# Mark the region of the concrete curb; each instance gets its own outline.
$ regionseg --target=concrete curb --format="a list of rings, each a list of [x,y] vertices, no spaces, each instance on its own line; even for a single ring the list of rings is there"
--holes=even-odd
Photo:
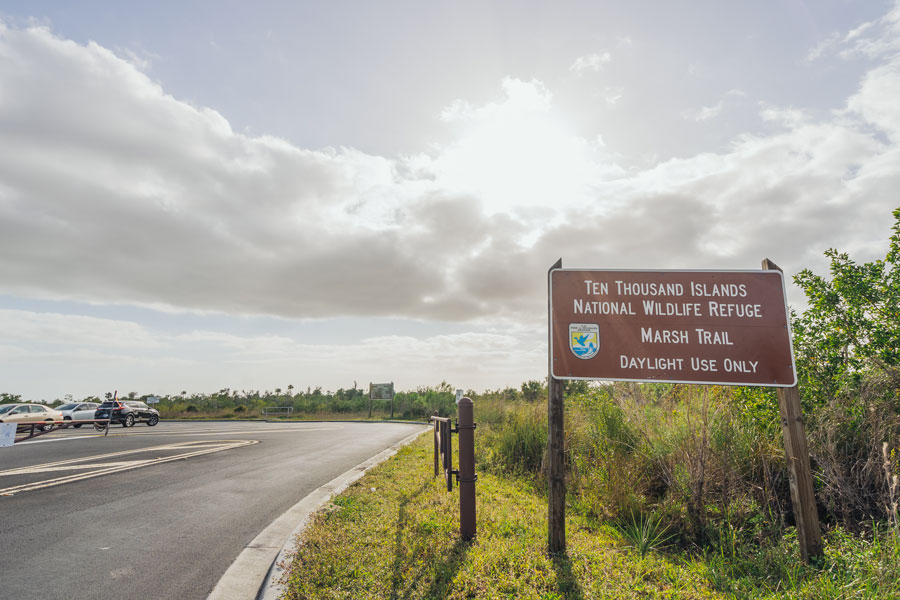
[[[284,586],[277,583],[284,570],[280,565],[293,549],[296,538],[303,532],[311,516],[335,495],[339,494],[351,484],[360,478],[370,469],[391,457],[400,449],[430,429],[426,428],[411,435],[318,488],[282,514],[249,543],[223,575],[206,600],[275,600],[283,594]]]

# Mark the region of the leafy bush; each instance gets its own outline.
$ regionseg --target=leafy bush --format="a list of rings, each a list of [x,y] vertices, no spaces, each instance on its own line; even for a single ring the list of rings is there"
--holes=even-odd
[[[805,292],[810,307],[803,314],[795,317],[792,322],[801,386],[807,397],[822,402],[833,396],[849,384],[857,383],[866,370],[876,367],[886,371],[895,386],[900,386],[900,270],[900,207],[893,212],[895,220],[887,254],[884,259],[861,264],[855,262],[846,254],[830,248],[825,254],[829,259],[832,278],[828,280],[805,269],[793,279]]]
[[[824,516],[854,530],[874,520],[889,518],[891,514],[893,469],[889,456],[885,458],[885,452],[900,447],[900,390],[895,389],[891,378],[878,371],[871,370],[861,377],[857,386],[841,391],[811,412],[808,421],[809,444],[818,483],[817,495],[827,511]]]

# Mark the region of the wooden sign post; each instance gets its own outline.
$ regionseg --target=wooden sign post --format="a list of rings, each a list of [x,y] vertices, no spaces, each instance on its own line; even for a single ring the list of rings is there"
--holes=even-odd
[[[815,500],[806,435],[804,427],[798,387],[796,385],[786,388],[778,388],[777,392],[786,457],[789,473],[789,484],[801,555],[804,562],[809,563],[811,558],[823,556],[823,545]],[[782,271],[777,265],[768,259],[764,259],[761,264],[764,270]]]
[[[548,438],[549,514],[549,552],[565,552],[565,504],[563,402],[563,380],[600,380],[778,387],[785,441],[791,473],[791,491],[804,561],[821,553],[822,546],[815,509],[807,448],[801,417],[783,274],[767,259],[761,271],[715,271],[693,270],[643,271],[562,269],[560,259],[548,272],[549,323]]]
[[[565,508],[566,490],[564,460],[564,425],[563,382],[553,376],[553,359],[551,354],[549,366],[548,389],[548,481],[549,485],[548,498],[548,549],[551,554],[566,552],[565,517]],[[548,292],[552,292],[552,273],[563,265],[560,258],[548,272]],[[550,343],[552,348],[552,311],[548,314],[551,336]]]

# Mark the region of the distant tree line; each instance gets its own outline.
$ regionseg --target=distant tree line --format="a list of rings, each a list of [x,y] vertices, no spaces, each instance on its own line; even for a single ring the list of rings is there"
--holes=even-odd
[[[353,387],[325,391],[319,386],[298,390],[292,384],[283,388],[277,387],[271,390],[242,390],[223,388],[213,393],[188,393],[185,389],[178,394],[140,393],[134,391],[118,395],[118,399],[146,401],[154,397],[160,400],[155,405],[164,416],[196,416],[211,415],[237,418],[259,416],[265,407],[292,407],[294,416],[343,416],[368,417],[371,408],[372,418],[387,418],[391,413],[391,400],[369,400],[368,389],[359,388],[354,382]],[[412,390],[397,392],[393,400],[393,415],[396,420],[426,420],[434,414],[445,417],[456,414],[455,388],[445,381],[436,386],[422,386]],[[490,396],[501,396],[513,400],[525,399],[536,402],[547,389],[542,382],[532,381],[522,385],[521,391],[514,388],[484,392]],[[83,401],[101,402],[113,398],[113,392],[105,392],[102,396],[90,395],[76,400],[71,394],[46,404],[57,407],[66,402]],[[21,395],[1,392],[0,403],[23,402]],[[473,397],[483,396],[470,389],[467,394]]]
[[[156,406],[164,416],[198,416],[210,415],[240,418],[259,416],[265,407],[291,407],[295,416],[369,416],[370,404],[368,389],[359,388],[355,383],[353,387],[325,391],[319,386],[298,390],[292,384],[283,388],[277,387],[271,390],[242,390],[223,388],[213,393],[188,393],[185,389],[177,394],[141,393],[132,391],[118,396],[119,400],[137,400],[146,402],[150,398],[160,398]],[[393,418],[401,420],[426,420],[433,415],[446,417],[456,415],[455,387],[445,381],[436,386],[420,386],[413,390],[396,392],[393,402]],[[520,388],[509,387],[479,392],[469,388],[464,394],[476,400],[492,400],[533,403],[545,401],[547,390],[546,381],[530,380],[521,384]],[[47,403],[52,406],[75,401],[101,402],[113,398],[113,392],[106,392],[100,396],[90,395],[77,400],[71,394]],[[371,400],[372,418],[387,418],[391,412],[391,400]],[[0,403],[23,402],[20,394],[0,393]],[[587,391],[587,382],[569,382],[568,389],[574,393]]]

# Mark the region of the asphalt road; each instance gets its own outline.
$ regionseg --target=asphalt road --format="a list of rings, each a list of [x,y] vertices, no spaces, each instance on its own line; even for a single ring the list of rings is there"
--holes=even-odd
[[[141,424],[129,429],[114,426],[105,438],[85,428],[49,434],[31,442],[0,449],[0,598],[35,599],[204,599],[247,543],[283,512],[318,487],[416,431],[421,425],[378,423],[285,423],[235,422],[161,423],[153,429]]]

